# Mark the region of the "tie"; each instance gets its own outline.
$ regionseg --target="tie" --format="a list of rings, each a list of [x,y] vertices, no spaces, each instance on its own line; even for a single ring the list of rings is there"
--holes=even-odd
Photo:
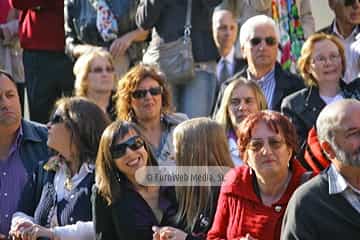
[[[230,74],[228,70],[228,65],[227,67],[228,63],[227,60],[223,59],[221,61],[222,65],[221,63],[221,69],[219,79],[219,83],[220,85],[227,80],[230,76]]]

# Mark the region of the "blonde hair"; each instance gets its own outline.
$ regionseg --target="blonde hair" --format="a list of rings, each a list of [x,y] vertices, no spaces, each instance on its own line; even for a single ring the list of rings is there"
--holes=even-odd
[[[318,42],[325,40],[328,40],[332,42],[337,46],[342,62],[342,76],[344,76],[346,67],[346,62],[345,51],[343,46],[339,39],[336,36],[328,34],[322,33],[315,33],[308,38],[303,45],[300,58],[298,60],[297,66],[301,76],[304,80],[304,83],[308,86],[318,86],[317,80],[313,77],[311,73],[309,73],[309,67],[311,59],[314,49],[314,45]]]
[[[87,97],[88,91],[88,75],[91,69],[91,65],[93,60],[98,57],[104,58],[105,59],[109,62],[112,67],[114,67],[114,63],[111,54],[107,51],[101,48],[94,48],[89,51],[86,52],[79,57],[75,63],[73,70],[74,74],[76,78],[74,87],[75,91],[75,95],[78,96]],[[114,78],[114,83],[116,79],[116,74],[115,73],[113,74]]]
[[[159,70],[155,65],[151,65],[140,63],[129,70],[122,78],[119,82],[117,91],[116,96],[117,100],[116,105],[116,109],[118,114],[117,118],[123,120],[131,121],[131,114],[132,110],[131,103],[131,95],[137,88],[141,82],[147,77],[151,78],[157,82],[163,88],[162,95],[162,113],[168,113],[172,112],[172,105],[171,94],[164,73]]]
[[[224,129],[216,121],[205,118],[194,118],[181,123],[175,128],[174,133],[175,157],[177,166],[202,166],[206,167],[212,166],[214,167],[218,166],[233,167],[233,163],[230,154],[227,140]],[[175,218],[178,223],[184,223],[186,231],[191,231],[196,222],[203,210],[208,209],[211,211],[215,211],[217,202],[213,194],[211,186],[188,186],[184,187],[176,186],[175,189],[179,207]],[[205,171],[208,171],[207,167]]]
[[[235,89],[241,86],[246,86],[250,88],[253,92],[254,93],[256,102],[259,110],[263,110],[267,109],[267,104],[266,99],[261,89],[257,84],[257,83],[251,80],[248,80],[242,77],[237,77],[225,88],[223,97],[222,97],[220,106],[218,111],[215,116],[215,120],[219,123],[224,127],[225,127],[226,131],[230,130],[234,126],[232,126],[230,117],[228,109],[230,104],[231,98]]]

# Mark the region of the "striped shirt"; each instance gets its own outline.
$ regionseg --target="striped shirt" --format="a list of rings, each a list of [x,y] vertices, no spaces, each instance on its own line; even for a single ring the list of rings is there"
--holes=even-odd
[[[337,194],[342,194],[344,197],[359,214],[360,212],[360,190],[358,190],[348,183],[345,178],[341,175],[333,164],[332,164],[329,169],[327,175],[328,173],[329,185],[329,193],[330,195]]]
[[[272,110],[274,106],[273,106],[272,102],[275,91],[276,84],[275,77],[275,68],[273,68],[269,73],[265,74],[262,78],[258,79],[255,79],[252,75],[248,69],[247,72],[247,78],[256,82],[262,90],[268,105],[268,108]]]

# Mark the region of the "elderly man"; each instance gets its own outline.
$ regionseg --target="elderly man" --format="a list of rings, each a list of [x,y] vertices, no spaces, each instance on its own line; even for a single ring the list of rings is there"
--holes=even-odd
[[[355,79],[359,75],[360,71],[360,59],[359,61],[360,53],[360,26],[359,28],[360,20],[360,2],[357,0],[328,0],[329,7],[334,11],[335,17],[331,25],[319,31],[324,32],[330,34],[336,35],[341,40],[344,45],[345,49],[345,53],[347,61],[346,72],[345,71],[344,81],[348,83]]]
[[[217,75],[218,85],[224,82],[230,77],[240,70],[244,63],[242,59],[235,57],[235,50],[234,45],[236,41],[238,28],[236,20],[231,11],[223,9],[216,8],[213,14],[212,20],[212,24],[213,36],[215,44],[221,57],[217,64],[216,75]]]
[[[283,222],[281,239],[330,239],[334,240],[339,239],[360,239],[360,116],[360,102],[356,100],[348,100],[340,100],[332,104],[327,105],[321,112],[316,123],[320,145],[323,150],[331,162],[330,167],[301,187],[294,193],[288,205]]]
[[[262,89],[268,103],[269,109],[280,111],[281,102],[283,98],[296,91],[304,88],[304,84],[300,77],[283,70],[277,60],[279,37],[279,32],[273,19],[265,15],[259,15],[248,19],[241,28],[240,33],[240,44],[243,55],[247,62],[242,69],[234,76],[236,77],[242,76],[248,79],[256,81]],[[224,82],[221,87],[215,107],[215,113],[220,105],[224,89],[234,79],[232,78]]]
[[[35,123],[26,121],[21,119],[21,110],[19,97],[15,82],[11,75],[0,69],[0,162],[0,239],[5,239],[8,234],[12,214],[16,211],[17,205],[23,190],[27,184],[33,184],[34,173],[38,165],[38,161],[48,159],[48,152],[46,144],[47,138],[47,131],[46,127]]]

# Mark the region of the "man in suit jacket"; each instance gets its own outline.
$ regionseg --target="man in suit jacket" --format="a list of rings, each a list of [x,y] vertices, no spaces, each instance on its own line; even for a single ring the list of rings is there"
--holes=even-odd
[[[347,62],[346,70],[344,80],[347,84],[359,76],[360,70],[360,26],[359,28],[360,20],[360,2],[352,0],[343,1],[337,0],[328,0],[329,7],[332,9],[335,15],[335,18],[331,24],[323,29],[319,31],[325,33],[334,35],[338,37],[344,45]]]
[[[296,75],[290,73],[283,70],[277,60],[279,37],[278,29],[273,19],[265,15],[257,15],[247,20],[243,25],[240,31],[240,44],[243,55],[246,60],[246,63],[243,67],[234,77],[227,80],[221,85],[214,111],[215,114],[220,105],[222,96],[225,88],[228,84],[239,76],[242,76],[250,80],[256,81],[262,89],[268,104],[269,109],[280,111],[281,102],[283,98],[292,93],[305,87],[301,78]]]
[[[222,83],[232,76],[241,69],[245,62],[242,59],[236,58],[235,53],[234,45],[237,38],[238,26],[236,20],[231,11],[223,9],[216,8],[213,14],[212,21],[213,36],[220,58],[217,64],[216,74],[218,82],[218,89]],[[224,72],[226,72],[228,76],[225,76]]]

